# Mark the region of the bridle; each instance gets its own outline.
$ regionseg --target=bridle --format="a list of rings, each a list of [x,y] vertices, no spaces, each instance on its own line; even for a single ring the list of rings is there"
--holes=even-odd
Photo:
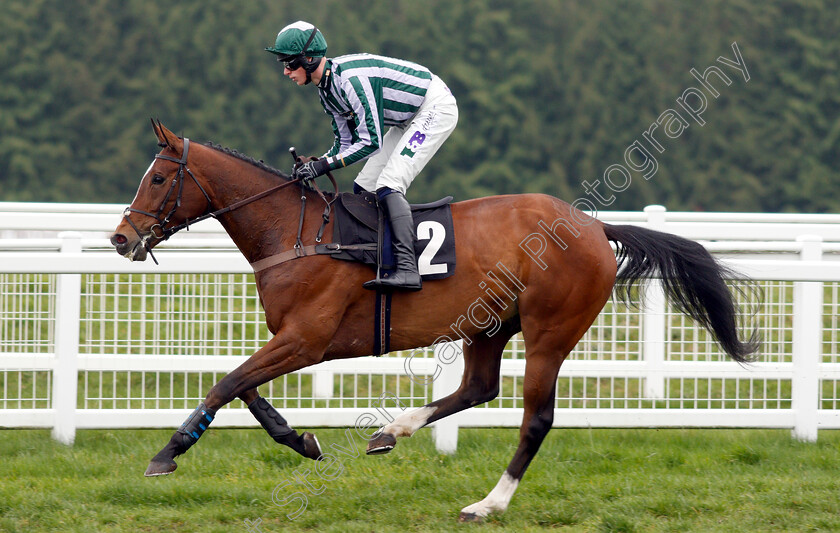
[[[331,174],[326,173],[336,190],[332,200],[328,200],[325,195],[311,179],[307,185],[301,178],[294,178],[231,205],[211,212],[211,198],[196,178],[187,165],[190,142],[188,138],[184,138],[182,155],[180,159],[157,153],[154,158],[178,163],[179,167],[177,174],[171,183],[168,191],[156,213],[149,212],[129,207],[124,210],[123,217],[134,230],[139,238],[142,245],[155,263],[159,264],[152,251],[152,247],[149,241],[153,238],[163,241],[167,240],[177,232],[205,219],[214,218],[269,195],[287,186],[298,183],[303,187],[310,184],[327,205],[323,216],[324,220],[315,240],[320,243],[325,226],[328,222],[332,204],[337,196],[338,190],[336,182]],[[189,176],[203,194],[207,202],[207,206],[202,215],[192,219],[186,219],[183,223],[169,227],[165,227],[181,204],[185,175]],[[157,223],[151,226],[149,233],[143,235],[139,229],[130,218],[130,213],[138,213],[155,219]],[[301,246],[301,235],[306,196],[302,191],[301,199],[302,203],[298,236],[295,248]],[[165,216],[161,216],[170,200],[177,186],[177,195],[173,206]]]

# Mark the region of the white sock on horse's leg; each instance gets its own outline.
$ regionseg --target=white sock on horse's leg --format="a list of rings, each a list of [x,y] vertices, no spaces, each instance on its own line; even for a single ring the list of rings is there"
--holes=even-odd
[[[402,414],[389,424],[383,428],[383,432],[391,435],[395,437],[412,436],[416,431],[424,426],[432,415],[438,408],[425,406],[409,412]]]
[[[511,499],[517,488],[519,481],[515,479],[506,471],[497,484],[489,494],[482,500],[464,508],[461,512],[461,518],[463,519],[472,517],[483,518],[496,511],[505,511],[508,506]]]

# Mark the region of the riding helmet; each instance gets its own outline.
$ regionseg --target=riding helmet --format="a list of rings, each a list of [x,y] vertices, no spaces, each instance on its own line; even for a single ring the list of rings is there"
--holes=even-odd
[[[313,24],[302,21],[298,21],[283,28],[277,35],[274,46],[264,50],[278,55],[280,60],[284,61],[299,56],[318,58],[325,56],[327,49],[327,43],[322,33]]]

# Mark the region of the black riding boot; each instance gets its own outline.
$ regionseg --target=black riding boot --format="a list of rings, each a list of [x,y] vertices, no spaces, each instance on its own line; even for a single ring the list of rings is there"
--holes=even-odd
[[[397,191],[393,191],[381,200],[391,223],[393,237],[392,241],[396,260],[396,271],[387,278],[375,279],[364,283],[364,289],[397,289],[415,291],[422,289],[422,282],[418,270],[414,247],[416,236],[410,206],[404,195]]]

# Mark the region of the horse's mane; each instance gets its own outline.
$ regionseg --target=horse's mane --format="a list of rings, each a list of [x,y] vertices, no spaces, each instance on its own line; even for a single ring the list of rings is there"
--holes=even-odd
[[[268,165],[262,160],[258,160],[252,157],[242,153],[234,149],[221,146],[212,142],[207,142],[203,145],[225,154],[246,162],[260,169],[278,176],[284,179],[289,179],[290,175]]]

